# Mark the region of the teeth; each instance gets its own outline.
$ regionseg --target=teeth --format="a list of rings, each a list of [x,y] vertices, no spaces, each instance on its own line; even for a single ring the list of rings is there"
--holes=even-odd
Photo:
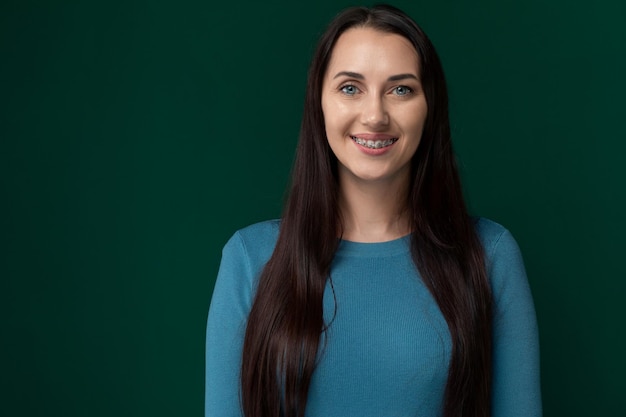
[[[379,140],[375,141],[371,140],[367,140],[352,136],[352,139],[358,144],[364,146],[368,148],[375,149],[383,148],[389,146],[394,143],[398,140],[398,138],[394,138],[386,140]]]

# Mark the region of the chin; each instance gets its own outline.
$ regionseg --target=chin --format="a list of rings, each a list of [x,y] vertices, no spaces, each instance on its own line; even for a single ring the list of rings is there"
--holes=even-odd
[[[387,172],[383,172],[375,173],[369,171],[367,172],[357,173],[353,173],[352,176],[357,179],[364,182],[374,182],[387,181],[394,177]]]

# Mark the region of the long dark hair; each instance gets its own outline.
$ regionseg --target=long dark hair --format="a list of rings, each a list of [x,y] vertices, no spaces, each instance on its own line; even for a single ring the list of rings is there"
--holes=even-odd
[[[442,66],[430,40],[413,20],[396,8],[383,5],[369,9],[361,7],[347,9],[332,21],[320,40],[310,67],[301,129],[290,189],[275,249],[261,275],[246,328],[241,375],[242,404],[245,417],[304,417],[311,378],[315,368],[321,337],[325,327],[322,300],[342,225],[338,205],[337,161],[327,142],[321,100],[323,78],[335,43],[343,32],[353,27],[368,27],[384,32],[402,35],[412,43],[420,59],[420,76],[428,107],[428,111],[421,142],[412,160],[412,175],[407,202],[412,230],[411,247],[413,260],[447,322],[452,340],[452,349],[443,407],[445,417],[490,416],[491,364],[491,297],[485,266],[483,250],[465,206],[450,137],[447,91]]]

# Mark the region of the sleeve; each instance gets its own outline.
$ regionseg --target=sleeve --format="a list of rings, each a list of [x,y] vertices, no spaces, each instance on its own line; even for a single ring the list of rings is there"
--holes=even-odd
[[[519,247],[511,234],[505,230],[494,246],[488,271],[491,279],[494,302],[493,343],[493,370],[492,417],[534,417],[542,415],[538,329],[533,301]]]
[[[205,404],[205,417],[243,417],[240,402],[240,380],[241,358],[246,321],[250,309],[253,275],[245,246],[240,236],[237,232],[228,242],[223,249],[221,262],[209,310],[206,335]]]

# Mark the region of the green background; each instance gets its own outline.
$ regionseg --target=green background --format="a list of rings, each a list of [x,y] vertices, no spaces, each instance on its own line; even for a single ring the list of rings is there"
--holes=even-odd
[[[346,1],[288,2],[130,1],[123,3],[95,1],[3,1],[0,7],[0,232],[3,240],[0,255],[0,416],[201,416],[203,407],[204,337],[206,315],[223,244],[236,229],[263,219],[279,217],[299,127],[307,67],[315,40],[335,13],[351,3]],[[517,238],[524,253],[540,324],[544,407],[546,416],[625,416],[626,337],[625,194],[626,1],[483,1],[395,1],[426,29],[441,55],[449,82],[454,139],[472,212],[505,224]]]

